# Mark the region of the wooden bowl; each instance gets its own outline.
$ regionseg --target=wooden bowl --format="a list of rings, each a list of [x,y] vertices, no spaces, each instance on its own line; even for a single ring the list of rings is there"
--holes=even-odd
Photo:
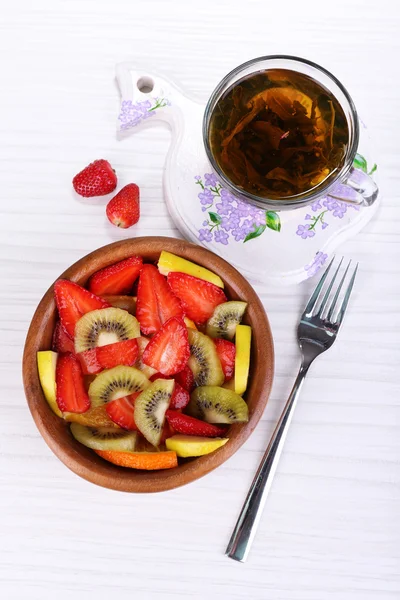
[[[114,242],[89,254],[74,264],[60,276],[84,285],[92,274],[102,268],[133,255],[141,255],[146,262],[156,262],[162,250],[166,250],[197,263],[217,273],[224,280],[226,293],[229,299],[240,299],[249,303],[244,322],[252,326],[253,334],[249,386],[245,396],[249,406],[249,423],[232,425],[229,431],[229,442],[213,453],[194,459],[187,459],[177,467],[169,470],[151,471],[138,471],[116,466],[104,460],[75,440],[69,431],[69,424],[55,415],[50,408],[42,392],[37,369],[36,355],[37,351],[50,349],[57,315],[52,285],[41,300],[31,322],[25,345],[23,360],[23,375],[25,392],[29,407],[38,429],[49,446],[59,459],[76,474],[98,485],[126,492],[159,492],[186,484],[206,474],[224,462],[238,450],[255,428],[266,406],[272,385],[274,366],[273,342],[268,320],[261,302],[253,289],[240,273],[220,257],[201,247],[185,241],[166,237],[145,237]]]

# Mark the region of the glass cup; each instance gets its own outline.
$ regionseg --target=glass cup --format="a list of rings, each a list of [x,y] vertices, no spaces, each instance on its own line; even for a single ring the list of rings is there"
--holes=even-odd
[[[221,182],[233,193],[241,199],[249,202],[262,209],[279,210],[289,210],[301,207],[314,202],[320,198],[330,196],[338,200],[358,205],[370,206],[376,199],[378,195],[378,188],[373,179],[353,166],[359,143],[359,123],[356,109],[351,97],[340,81],[324,68],[310,61],[296,57],[281,55],[272,55],[250,60],[234,69],[220,82],[211,95],[206,107],[203,122],[203,139],[207,155],[213,169]],[[298,72],[314,79],[334,95],[341,106],[346,117],[349,134],[349,139],[343,165],[318,186],[295,196],[279,198],[271,198],[255,195],[235,185],[220,168],[212,152],[209,139],[211,118],[214,110],[224,93],[234,84],[245,77],[265,71],[271,69],[286,69]]]

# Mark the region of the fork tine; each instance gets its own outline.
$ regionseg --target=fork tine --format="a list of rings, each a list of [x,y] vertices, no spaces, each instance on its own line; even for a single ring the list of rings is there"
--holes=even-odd
[[[341,325],[344,315],[345,314],[350,297],[353,287],[357,272],[358,268],[358,262],[356,266],[356,267],[349,283],[340,309],[338,315],[337,319],[335,324],[339,327]]]
[[[332,303],[326,318],[328,322],[332,322],[332,320],[335,308],[342,288],[348,272],[349,268],[351,264],[351,260],[350,260],[346,268],[342,278],[334,296]]]
[[[334,255],[320,280],[308,302],[303,314],[306,316],[311,316],[316,305],[323,286],[328,274],[334,260],[335,256]]]
[[[332,288],[337,276],[343,261],[343,257],[342,257],[334,275],[333,276],[331,281],[327,289],[320,306],[318,313],[320,316],[323,312],[324,308],[325,308],[329,298]]]

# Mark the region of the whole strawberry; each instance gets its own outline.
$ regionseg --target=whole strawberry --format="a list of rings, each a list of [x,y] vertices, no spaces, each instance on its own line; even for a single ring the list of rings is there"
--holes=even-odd
[[[106,208],[107,217],[111,223],[119,227],[124,228],[130,227],[138,222],[140,216],[139,187],[135,184],[132,183],[127,185],[118,192],[115,197],[111,199]]]
[[[116,188],[117,182],[117,177],[109,162],[103,159],[96,160],[85,168],[73,178],[73,187],[78,194],[84,197],[102,196],[111,193]]]

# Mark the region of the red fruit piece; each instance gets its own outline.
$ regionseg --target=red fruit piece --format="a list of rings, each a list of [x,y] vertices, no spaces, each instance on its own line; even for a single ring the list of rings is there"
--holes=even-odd
[[[173,292],[180,300],[185,314],[196,323],[205,323],[211,316],[218,305],[227,301],[227,299],[222,289],[211,283],[184,273],[174,272],[168,273],[168,282]]]
[[[190,400],[190,393],[186,390],[175,380],[174,389],[171,398],[169,407],[171,410],[175,410],[182,409],[186,407]],[[150,381],[154,381],[158,379],[170,379],[170,376],[167,376],[160,373],[156,373],[150,377]]]
[[[134,364],[138,358],[139,352],[138,343],[136,339],[127,340],[95,348],[82,352],[77,355],[80,361],[84,374],[94,374],[98,373],[104,369],[108,369],[120,365],[125,365],[130,366]]]
[[[68,280],[61,279],[55,282],[54,288],[55,298],[62,326],[71,338],[73,338],[77,321],[85,314],[93,310],[109,307],[110,306],[107,302],[75,283]]]
[[[166,321],[172,317],[183,317],[183,311],[180,303],[169,287],[167,281],[159,272],[155,266],[146,263],[142,268],[140,275],[138,288],[137,299],[136,317],[139,321],[142,332],[146,335],[155,334]]]
[[[137,185],[132,183],[127,185],[118,192],[108,203],[106,209],[106,214],[109,221],[118,227],[124,228],[128,228],[137,223],[140,217],[140,211],[139,188]]]
[[[93,162],[86,167],[73,178],[73,187],[78,194],[84,197],[102,196],[111,193],[116,188],[117,182],[117,177],[109,162],[103,159],[100,159]]]
[[[60,354],[57,361],[56,372],[56,400],[59,408],[62,412],[85,413],[90,407],[90,400],[85,388],[82,370],[79,362],[75,355],[70,352],[65,354]]]
[[[181,413],[176,411],[168,410],[166,412],[166,419],[176,432],[182,434],[206,437],[217,437],[224,436],[226,432],[226,428],[219,427]]]
[[[111,420],[122,428],[129,430],[137,430],[137,428],[134,419],[134,402],[141,392],[139,392],[108,402],[106,405],[106,411]]]
[[[76,355],[79,361],[84,375],[90,375],[99,373],[103,370],[101,365],[98,360],[97,355],[97,348],[93,348],[83,352],[79,353]]]
[[[213,340],[218,354],[225,377],[226,381],[231,379],[233,377],[234,369],[235,362],[236,350],[235,344],[225,339],[216,338]]]
[[[53,351],[60,353],[64,353],[69,352],[74,353],[74,342],[66,332],[62,326],[60,321],[57,321],[54,331],[53,335],[52,346]]]
[[[176,317],[172,317],[164,324],[160,330],[150,341],[143,354],[143,362],[152,367],[164,375],[173,375],[181,370],[185,367],[190,356],[190,350],[187,329],[182,319]]]
[[[175,433],[174,429],[171,426],[168,421],[165,420],[160,440],[160,445],[165,443],[166,439],[173,436]]]
[[[182,387],[190,393],[195,387],[194,377],[193,373],[188,365],[180,372],[174,376],[175,381]]]
[[[128,294],[132,289],[133,284],[139,275],[143,262],[141,257],[134,256],[100,270],[90,277],[88,288],[90,291],[100,296],[110,294],[108,295]]]

